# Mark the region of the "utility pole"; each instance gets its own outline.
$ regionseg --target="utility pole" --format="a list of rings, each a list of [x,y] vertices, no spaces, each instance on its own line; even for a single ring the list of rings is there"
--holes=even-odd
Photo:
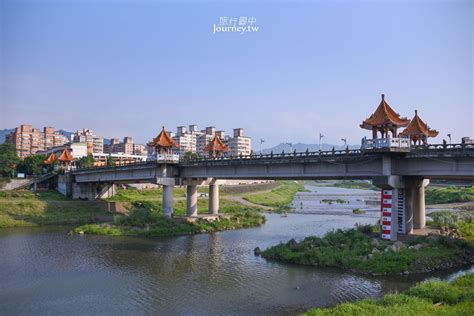
[[[344,148],[347,147],[347,139],[345,138],[343,138],[340,140],[344,142]]]
[[[321,151],[321,139],[325,136],[323,134],[319,133],[319,151]]]

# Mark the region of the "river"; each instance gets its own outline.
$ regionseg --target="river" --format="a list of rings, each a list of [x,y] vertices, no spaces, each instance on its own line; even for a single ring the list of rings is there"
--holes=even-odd
[[[310,235],[322,235],[330,229],[351,227],[356,223],[375,223],[378,218],[378,205],[379,193],[372,191],[326,187],[306,186],[311,192],[298,193],[293,203],[296,212],[284,217],[277,214],[267,214],[267,224],[256,228],[197,235],[165,238],[146,238],[68,235],[69,227],[50,227],[0,230],[0,315],[37,314],[158,314],[162,315],[177,314],[295,314],[311,307],[332,305],[345,301],[369,297],[379,297],[385,293],[410,287],[423,277],[369,277],[346,273],[336,269],[324,269],[269,262],[252,254],[255,247],[264,248],[294,238],[298,240]],[[321,200],[342,199],[349,203],[325,203]],[[353,207],[363,209],[367,213],[360,215],[352,214]],[[449,273],[438,275],[442,278],[449,277]]]

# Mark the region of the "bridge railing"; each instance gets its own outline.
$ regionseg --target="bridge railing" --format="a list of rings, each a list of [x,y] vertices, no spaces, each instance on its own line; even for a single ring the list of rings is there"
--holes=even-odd
[[[214,158],[210,157],[191,158],[185,159],[177,155],[173,155],[173,164],[178,162],[183,164],[190,163],[210,162],[227,161],[241,161],[286,160],[310,158],[332,159],[333,158],[348,156],[362,156],[366,154],[365,150],[361,149],[351,149],[347,148],[342,150],[316,151],[312,152],[308,151],[302,152],[278,153],[260,154],[226,156]],[[411,145],[410,147],[409,143],[410,153],[419,154],[438,154],[442,152],[462,153],[465,152],[474,154],[474,144],[441,144]],[[129,166],[146,166],[169,162],[165,160],[161,161],[154,159],[142,162],[137,162],[114,166],[105,166],[85,168],[76,168],[77,171],[88,170],[119,168]],[[403,141],[394,138],[386,141],[380,141],[378,146],[387,145],[392,145],[407,146],[404,138]],[[384,148],[382,147],[371,147],[374,148]]]
[[[388,137],[389,138],[380,138],[372,139],[362,138],[361,150],[384,149],[396,148],[405,149],[411,149],[410,139],[408,138],[400,137],[396,138],[392,138]]]

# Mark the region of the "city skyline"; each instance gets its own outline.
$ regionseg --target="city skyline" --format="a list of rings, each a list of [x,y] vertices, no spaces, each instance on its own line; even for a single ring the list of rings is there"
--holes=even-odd
[[[13,128],[18,125],[49,126],[70,131],[86,127],[105,137],[132,136],[138,144],[148,142],[165,125],[168,130],[191,123],[201,126],[241,127],[253,138],[256,150],[262,137],[267,148],[283,142],[318,143],[319,132],[325,135],[323,142],[339,144],[344,137],[349,144],[359,144],[361,138],[371,134],[358,126],[378,107],[381,93],[385,93],[388,103],[402,116],[413,117],[415,108],[431,127],[441,132],[432,142],[440,142],[450,134],[457,142],[464,136],[473,136],[472,41],[473,4],[469,1],[398,3],[339,3],[317,2],[301,4],[279,3],[270,7],[263,3],[217,4],[186,4],[187,10],[178,4],[162,2],[142,2],[135,4],[114,1],[103,3],[76,2],[68,5],[43,1],[33,3],[5,1],[2,5],[3,10],[1,109],[0,128]],[[254,16],[260,29],[252,34],[212,34],[212,28],[223,17]]]

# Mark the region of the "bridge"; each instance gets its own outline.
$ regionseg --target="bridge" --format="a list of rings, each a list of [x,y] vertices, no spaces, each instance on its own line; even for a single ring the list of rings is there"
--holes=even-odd
[[[437,145],[417,145],[401,151],[399,146],[392,147],[350,150],[340,150],[273,154],[196,159],[175,161],[166,159],[122,166],[76,169],[65,176],[71,187],[69,191],[73,198],[81,198],[92,199],[111,196],[116,193],[115,184],[149,182],[163,185],[163,210],[165,216],[172,217],[173,211],[173,186],[180,185],[187,185],[187,216],[197,216],[197,185],[209,185],[209,213],[216,215],[219,210],[219,180],[232,179],[248,179],[271,180],[369,179],[382,190],[382,223],[387,239],[396,239],[397,233],[405,234],[425,226],[425,210],[424,191],[430,179],[474,179],[474,144],[439,144]]]

